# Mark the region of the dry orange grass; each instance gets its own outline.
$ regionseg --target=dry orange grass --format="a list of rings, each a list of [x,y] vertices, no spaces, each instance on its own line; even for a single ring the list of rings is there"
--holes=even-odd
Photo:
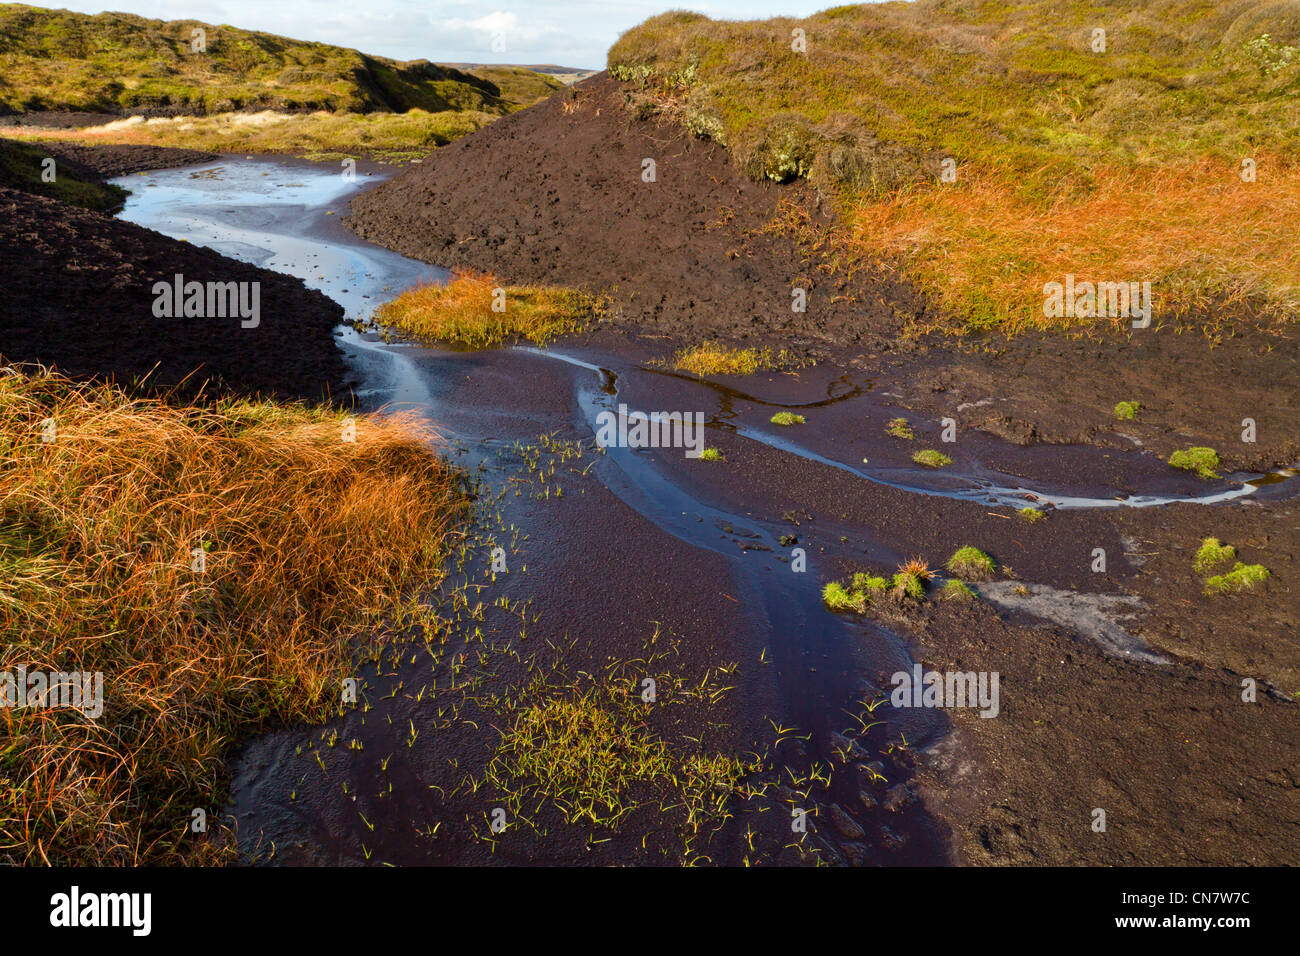
[[[929,580],[935,577],[935,572],[929,568],[928,562],[917,555],[898,565],[897,569],[900,574],[911,575],[924,580]]]
[[[747,375],[776,367],[770,349],[759,350],[754,348],[734,349],[718,343],[707,342],[679,350],[668,364],[671,368],[698,376],[719,375]]]
[[[1152,282],[1153,321],[1241,301],[1276,315],[1295,315],[1300,307],[1300,235],[1293,226],[1300,216],[1300,165],[1277,157],[1259,157],[1256,182],[1242,182],[1239,166],[1208,160],[1142,168],[1105,166],[1091,170],[1091,188],[1078,195],[1063,188],[1059,196],[1045,200],[1021,195],[1017,178],[999,171],[963,169],[958,183],[909,190],[887,199],[853,206],[838,244],[858,255],[899,257],[909,273],[965,328],[997,328],[1009,331],[1126,319],[1049,319],[1043,315],[1043,284],[1073,274],[1077,281]]]
[[[356,637],[382,625],[382,616],[415,583],[436,577],[461,499],[456,478],[409,422],[368,417],[355,420],[355,442],[346,441],[343,413],[244,400],[193,408],[130,398],[116,388],[73,384],[47,373],[24,377],[8,371],[0,378],[0,670],[103,672],[105,707],[97,721],[71,710],[0,707],[0,863],[150,864],[226,859],[230,843],[188,834],[192,808],[205,808],[214,830],[223,789],[223,754],[240,736],[289,720],[317,720],[338,711]],[[206,571],[193,571],[194,548],[204,548]],[[54,441],[41,441],[51,419]]]
[[[680,349],[669,359],[660,364],[672,369],[701,377],[716,375],[751,375],[761,371],[783,370],[804,367],[808,362],[786,349],[775,351],[770,348],[733,348],[718,342],[707,341],[696,345]]]
[[[473,348],[490,348],[518,337],[542,345],[560,336],[580,331],[603,316],[606,304],[599,298],[571,288],[535,286],[504,286],[491,274],[461,271],[445,284],[420,284],[377,308],[374,316],[379,323],[397,328],[418,338]]]

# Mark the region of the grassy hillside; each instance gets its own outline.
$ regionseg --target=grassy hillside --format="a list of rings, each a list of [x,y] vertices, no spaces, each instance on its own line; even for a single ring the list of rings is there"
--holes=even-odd
[[[500,96],[508,102],[522,106],[527,106],[547,97],[566,84],[559,78],[523,67],[504,65],[483,64],[465,68],[463,72],[492,84],[500,91]]]
[[[499,115],[527,105],[561,84],[546,77],[504,74],[500,83],[424,61],[399,62],[327,44],[298,41],[269,34],[187,20],[164,21],[117,13],[87,15],[14,4],[0,5],[0,111],[55,110],[106,112],[149,110],[191,113],[215,113],[246,109],[317,110],[360,112],[422,110],[432,112],[469,110]],[[204,30],[206,49],[198,53],[191,48],[195,30]]]
[[[54,182],[46,182],[42,174],[46,168],[44,162],[51,154],[37,146],[0,139],[0,186],[26,191],[71,203],[96,212],[114,213],[121,208],[127,193],[123,188],[99,182],[96,177],[66,161],[57,160],[53,168]]]
[[[864,256],[897,257],[966,329],[1059,324],[1042,316],[1043,284],[1073,273],[1080,281],[1152,281],[1157,317],[1200,311],[1233,300],[1289,318],[1300,313],[1300,242],[1290,224],[1300,207],[1300,172],[1293,157],[1300,142],[1300,3],[1251,0],[1114,0],[1106,3],[919,0],[834,8],[806,18],[724,23],[689,13],[665,13],[626,33],[608,54],[610,71],[627,84],[631,105],[643,112],[660,112],[725,145],[750,177],[785,181],[805,177],[838,200],[845,215],[834,235],[825,236],[795,207],[783,224],[823,251],[828,268],[850,268]]]

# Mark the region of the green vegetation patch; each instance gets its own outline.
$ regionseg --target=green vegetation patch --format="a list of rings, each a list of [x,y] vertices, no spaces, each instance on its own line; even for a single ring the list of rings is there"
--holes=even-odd
[[[925,577],[915,572],[907,570],[901,570],[893,576],[891,583],[891,591],[897,597],[908,597],[919,601],[924,599],[925,593]]]
[[[1193,566],[1196,572],[1203,574],[1219,566],[1235,559],[1236,555],[1235,548],[1230,545],[1224,545],[1215,537],[1205,538],[1197,551],[1193,561]]]
[[[840,612],[856,611],[860,613],[864,611],[869,600],[866,594],[860,591],[846,589],[841,583],[832,581],[826,584],[823,590],[823,602],[830,610]]]
[[[915,437],[910,425],[906,419],[899,417],[890,420],[887,424],[885,429],[887,433],[893,437],[906,440],[911,440]]]
[[[59,200],[97,212],[113,215],[122,208],[127,194],[126,190],[120,187],[103,183],[83,174],[75,165],[67,164],[36,145],[16,142],[0,139],[0,186],[11,188]],[[54,182],[46,182],[43,174],[48,167],[47,159],[55,159],[53,168]]]
[[[364,114],[344,111],[303,113],[275,112],[214,114],[119,122],[108,128],[100,126],[77,130],[33,130],[18,128],[5,131],[7,137],[20,140],[46,139],[92,146],[109,144],[140,145],[198,149],[214,152],[287,154],[318,161],[368,157],[381,162],[399,164],[422,158],[435,149],[478,130],[497,119],[498,115],[474,110],[428,112],[419,108],[400,113],[379,112]]]
[[[518,338],[543,345],[558,337],[583,330],[605,315],[606,301],[577,289],[554,286],[503,286],[490,274],[460,273],[444,284],[424,283],[406,291],[375,309],[375,320],[382,325],[394,327],[417,338],[474,349],[492,348]]]
[[[1117,419],[1124,420],[1135,420],[1141,407],[1141,403],[1134,401],[1122,401],[1117,403],[1114,409],[1114,414]]]
[[[913,462],[932,468],[940,468],[952,464],[952,459],[937,450],[927,449],[915,453],[912,457]]]
[[[961,580],[948,579],[941,590],[941,598],[947,600],[970,601],[976,598],[975,592]]]
[[[1206,479],[1218,478],[1219,457],[1214,449],[1206,447],[1192,447],[1185,450],[1178,450],[1172,453],[1169,459],[1169,464],[1176,468],[1193,471],[1200,477]]]
[[[862,593],[874,598],[883,595],[889,586],[889,580],[882,576],[873,575],[868,572],[858,572],[853,575],[852,584],[854,591]]]
[[[503,716],[504,728],[497,750],[484,778],[501,796],[513,819],[536,820],[543,807],[554,807],[566,824],[583,826],[599,837],[641,818],[676,834],[688,862],[694,842],[715,832],[729,817],[728,806],[741,792],[744,779],[761,771],[761,759],[752,754],[737,756],[715,750],[683,733],[675,712],[690,708],[696,712],[714,706],[732,689],[722,681],[735,671],[731,664],[690,680],[662,672],[673,653],[653,650],[653,641],[647,659],[611,662],[600,675],[583,674],[573,679],[543,674],[488,704]],[[643,699],[642,683],[651,664],[656,686],[654,702]]]
[[[789,412],[778,412],[771,417],[770,422],[777,425],[788,426],[805,424],[806,420],[804,416]]]
[[[925,562],[917,557],[901,565],[892,577],[879,576],[864,571],[855,573],[847,587],[842,583],[833,581],[824,586],[823,601],[828,608],[834,611],[864,613],[870,605],[888,595],[898,600],[907,599],[924,600],[926,583],[933,575]]]
[[[1248,565],[1236,559],[1236,549],[1232,546],[1221,543],[1218,538],[1208,537],[1202,541],[1193,559],[1193,567],[1196,572],[1203,575],[1230,562],[1234,562],[1233,567],[1225,573],[1206,577],[1205,588],[1207,594],[1223,594],[1252,589],[1271,575],[1269,570],[1260,564]]]
[[[828,608],[834,611],[863,613],[869,605],[884,596],[892,583],[885,577],[873,575],[868,572],[856,572],[853,576],[849,587],[834,581],[827,584],[823,590],[823,601]]]
[[[1237,561],[1232,570],[1224,574],[1210,577],[1206,580],[1206,592],[1213,594],[1221,594],[1249,590],[1262,582],[1271,575],[1268,569],[1259,564],[1249,565]]]
[[[949,559],[945,566],[949,572],[964,580],[987,580],[996,574],[996,564],[987,554],[972,546],[962,546]]]
[[[874,194],[940,176],[942,157],[1014,169],[1024,176],[1025,193],[1048,191],[1092,164],[1144,155],[1156,162],[1192,152],[1248,157],[1261,147],[1293,150],[1300,146],[1300,115],[1279,116],[1269,105],[1300,74],[1300,23],[1286,5],[1264,1],[1223,4],[1162,0],[1113,8],[1045,0],[987,3],[918,0],[912,3],[843,5],[806,17],[733,22],[675,10],[651,18],[622,35],[608,53],[609,72],[688,127],[725,144],[751,178],[781,181],[805,175],[825,186]],[[1096,51],[1095,27],[1105,27],[1105,51]]]
[[[733,348],[717,342],[705,342],[698,345],[680,349],[670,360],[653,363],[702,377],[714,375],[751,375],[761,371],[770,371],[803,366],[807,363],[785,349],[775,351],[770,348]]]
[[[165,109],[200,115],[246,110],[401,112],[416,108],[430,112],[473,111],[502,115],[530,105],[562,86],[556,79],[527,71],[495,68],[479,75],[421,60],[403,62],[360,53],[356,50],[191,20],[162,21],[121,13],[82,14],[15,4],[0,5],[0,51],[4,57],[0,102],[5,111],[54,110],[119,113],[131,110]]]

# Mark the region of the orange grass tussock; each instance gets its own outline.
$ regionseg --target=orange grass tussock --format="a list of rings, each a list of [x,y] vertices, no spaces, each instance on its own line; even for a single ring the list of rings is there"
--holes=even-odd
[[[102,713],[8,697],[0,709],[0,863],[143,864],[222,861],[232,854],[228,833],[215,819],[222,800],[223,755],[240,737],[290,720],[319,720],[340,710],[342,680],[352,674],[354,641],[382,628],[386,613],[417,583],[436,581],[464,502],[459,480],[410,421],[249,400],[194,407],[131,397],[114,386],[75,384],[50,373],[21,374],[6,368],[0,378],[0,688],[22,671],[102,673]],[[188,831],[193,808],[204,808],[211,821],[207,840]]]
[[[561,336],[578,332],[599,321],[606,312],[607,300],[576,289],[547,286],[505,286],[491,274],[460,270],[445,284],[422,283],[380,306],[375,313],[376,321],[423,339],[476,349],[495,347],[518,337],[542,345]]]

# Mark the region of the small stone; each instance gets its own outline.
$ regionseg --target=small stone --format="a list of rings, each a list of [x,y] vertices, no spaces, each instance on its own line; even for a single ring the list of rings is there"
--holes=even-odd
[[[883,840],[887,847],[891,849],[897,849],[905,843],[907,838],[898,834],[889,827],[882,827],[880,832]]]
[[[854,864],[860,866],[867,857],[868,850],[864,844],[856,842],[847,842],[842,845],[843,854]]]
[[[891,812],[897,812],[914,801],[915,796],[905,783],[899,783],[887,791],[882,805]]]
[[[837,804],[831,804],[828,811],[831,822],[840,835],[851,840],[861,839],[866,833],[852,817]]]

